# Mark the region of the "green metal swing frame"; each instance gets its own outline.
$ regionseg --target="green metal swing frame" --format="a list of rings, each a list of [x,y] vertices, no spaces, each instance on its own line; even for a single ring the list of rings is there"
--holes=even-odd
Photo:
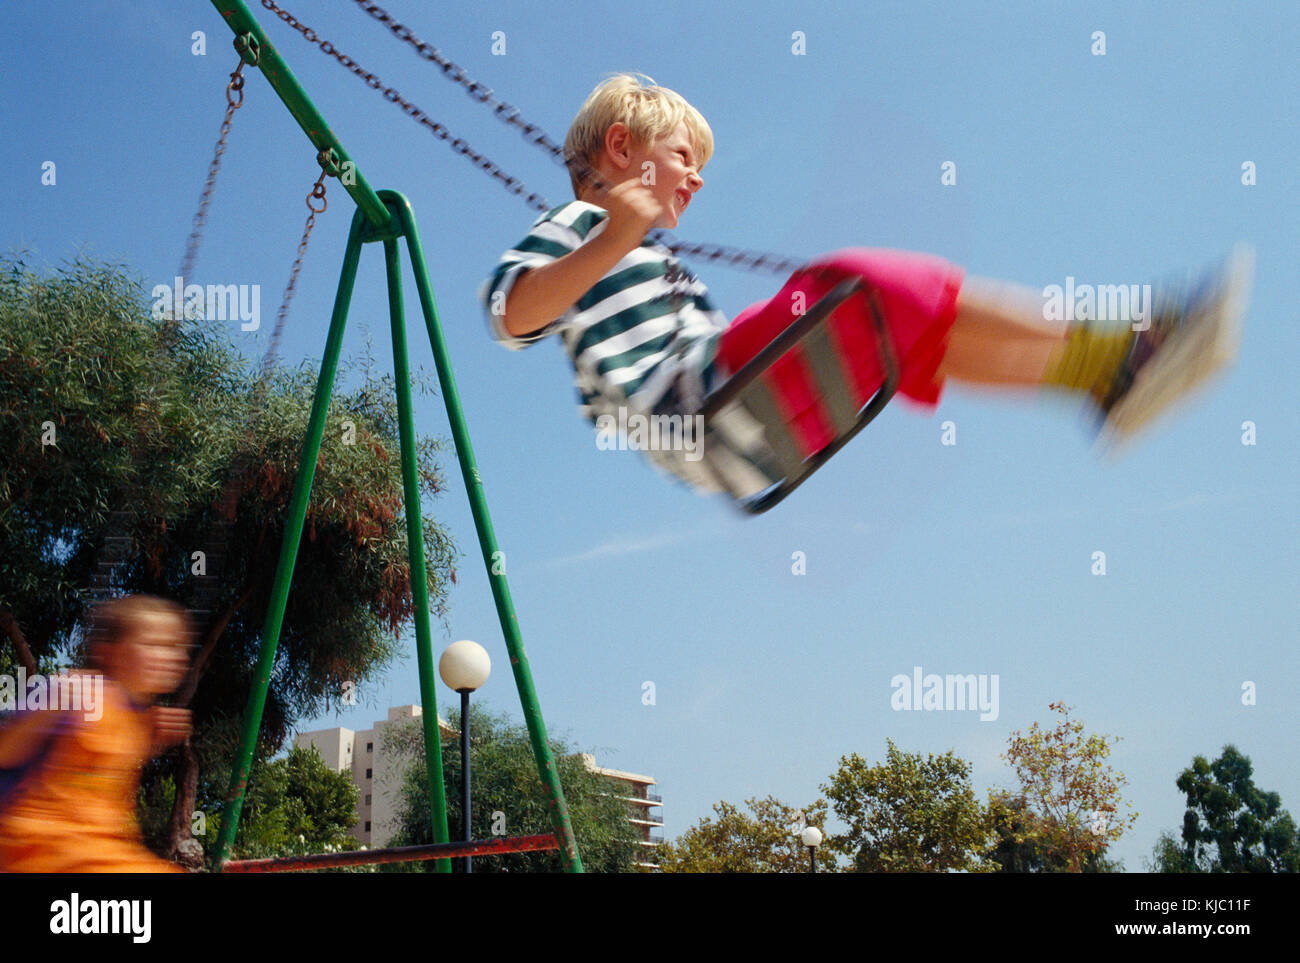
[[[329,329],[262,636],[262,644],[243,721],[240,749],[233,768],[213,866],[218,871],[227,862],[238,826],[320,449],[362,247],[368,243],[382,243],[385,255],[399,421],[401,459],[407,529],[431,821],[438,872],[451,872],[450,856],[464,854],[464,846],[435,849],[449,840],[428,606],[428,594],[398,241],[405,241],[483,557],[539,773],[548,794],[555,844],[528,848],[558,848],[565,872],[583,871],[560,779],[548,739],[505,574],[495,563],[498,547],[435,301],[415,217],[408,199],[394,190],[373,191],[242,0],[210,0],[235,35],[235,46],[244,62],[259,69],[316,148],[323,168],[332,176],[345,175],[339,181],[356,203]],[[371,862],[383,861],[381,851],[370,851]],[[475,851],[488,851],[492,844],[480,843]]]

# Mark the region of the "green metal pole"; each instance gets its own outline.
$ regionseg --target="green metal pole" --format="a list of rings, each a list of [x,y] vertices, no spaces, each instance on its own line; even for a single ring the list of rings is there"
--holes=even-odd
[[[293,573],[340,353],[362,245],[362,230],[367,220],[359,209],[353,218],[329,330],[289,513],[286,523],[278,565],[262,633],[262,646],[244,716],[240,752],[233,769],[214,862],[215,870],[227,859],[235,836],[264,709],[266,696]]]
[[[449,841],[440,734],[438,723],[434,668],[428,610],[428,594],[416,446],[402,290],[400,258],[396,239],[386,239],[384,243],[394,360],[394,372],[399,416],[401,457],[410,568],[410,581],[415,609],[416,646],[422,705],[422,715],[433,841],[440,843]],[[434,864],[436,872],[451,873],[450,859],[439,859]]]
[[[250,33],[257,43],[257,66],[305,133],[318,150],[333,150],[340,168],[352,164],[339,179],[343,187],[351,195],[372,225],[380,229],[388,224],[389,213],[318,111],[255,18],[241,0],[210,0],[237,37]]]
[[[378,193],[382,199],[394,205],[407,241],[417,288],[433,351],[458,457],[469,497],[485,565],[487,570],[540,776],[550,796],[550,813],[566,872],[582,872],[583,868],[570,821],[562,786],[551,750],[507,582],[503,555],[499,552],[441,324],[439,320],[417,226],[409,201],[400,192],[384,190]]]
[[[216,867],[226,860],[236,832],[302,530],[362,243],[371,240],[391,241],[405,233],[414,272],[477,529],[540,774],[551,798],[551,815],[567,872],[583,870],[520,635],[503,568],[498,566],[496,541],[428,278],[422,247],[408,200],[395,191],[373,191],[242,0],[210,0],[237,37],[251,37],[257,65],[318,151],[330,151],[329,173],[342,175],[339,180],[357,204],[311,417],[263,635],[263,643],[245,716],[240,755],[232,772],[230,795],[217,846]],[[435,835],[439,833],[437,810],[439,799],[443,808],[440,842],[447,841],[439,737],[430,738],[426,719],[426,754],[431,744],[437,756],[438,788],[430,791]],[[436,705],[424,679],[432,672],[430,652],[428,671],[421,661],[422,698],[436,731]],[[399,232],[385,203],[391,200],[402,223]],[[407,537],[422,549],[419,563],[423,568],[422,537],[417,520],[417,535]],[[408,527],[411,523],[409,482],[407,486]],[[417,623],[417,639],[422,623],[427,631],[427,616]],[[403,448],[410,423],[403,421]],[[427,580],[420,579],[426,593],[425,608],[427,613]],[[409,393],[409,387],[406,378],[398,377]],[[394,291],[390,283],[390,308]]]

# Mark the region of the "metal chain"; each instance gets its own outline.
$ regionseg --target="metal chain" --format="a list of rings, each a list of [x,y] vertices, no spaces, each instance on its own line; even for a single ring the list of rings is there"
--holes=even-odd
[[[241,456],[231,465],[203,548],[209,574],[197,578],[190,612],[207,622],[212,618],[225,567],[229,533],[235,518],[237,505],[248,483],[248,456]],[[330,173],[330,153],[323,150],[317,157],[322,172],[305,199],[309,212],[267,351],[261,363],[252,401],[253,418],[248,425],[248,437],[254,437],[260,408],[269,388],[270,377],[317,214],[327,210],[325,179]],[[102,601],[111,593],[116,575],[129,558],[134,539],[131,533],[143,508],[145,492],[140,480],[142,465],[137,447],[134,482],[124,495],[124,505],[112,513],[92,577],[92,596]],[[178,275],[185,279],[194,268],[234,113],[243,104],[243,57],[226,87],[227,107],[214,153]],[[163,355],[182,318],[171,318],[165,327],[158,351]],[[192,671],[179,704],[187,704],[198,677]],[[183,304],[183,292],[177,296]]]
[[[199,208],[193,219],[193,229],[188,239],[185,252],[177,275],[183,278],[188,277],[195,264],[219,170],[226,147],[226,140],[231,128],[234,112],[242,106],[244,78],[241,73],[246,62],[241,58],[236,70],[230,74],[230,81],[225,91],[228,104],[200,200]]]
[[[92,598],[103,602],[112,591],[115,578],[129,558],[134,539],[132,532],[145,503],[146,495],[141,480],[144,467],[138,440],[133,457],[133,480],[123,494],[118,508],[111,512],[92,572]],[[226,90],[227,105],[197,211],[192,220],[192,227],[177,275],[182,278],[188,277],[195,265],[228,136],[231,130],[234,112],[242,106],[244,79],[242,72],[246,61],[242,57],[231,75]],[[183,318],[169,316],[164,322],[158,345],[158,357],[162,362]],[[183,291],[176,294],[172,304],[184,303]]]
[[[563,166],[576,169],[583,179],[590,179],[597,191],[609,187],[585,160],[579,157],[565,158],[562,146],[553,141],[540,126],[524,120],[516,106],[495,99],[490,88],[471,79],[463,69],[445,57],[434,47],[415,36],[412,31],[370,0],[353,0],[364,10],[389,28],[396,37],[412,46],[423,58],[439,66],[447,78],[460,85],[477,101],[492,106],[494,114],[509,126],[517,127],[529,142],[542,149]],[[444,125],[431,120],[425,112],[339,50],[272,0],[261,0],[262,5],[348,69],[444,141],[450,140],[453,151],[469,158],[474,165],[501,182],[510,193],[520,196],[527,190],[520,180],[509,175],[496,164],[461,138],[454,138]],[[727,266],[785,275],[806,265],[806,260],[709,244],[693,244],[676,241],[666,231],[654,231],[649,235],[675,255],[698,258]],[[536,210],[544,213],[552,208],[542,195],[530,193],[525,200]]]
[[[372,0],[354,0],[364,11],[389,28],[395,37],[413,47],[420,56],[438,65],[449,80],[462,86],[473,99],[492,107],[496,116],[508,125],[520,128],[527,140],[547,152],[561,165],[578,169],[581,180],[591,180],[595,189],[601,191],[610,187],[582,157],[566,158],[562,146],[556,143],[538,126],[523,119],[518,108],[494,98],[492,89],[470,78],[462,68],[444,56],[430,44],[421,40],[407,27],[398,21]],[[802,266],[804,261],[765,253],[753,252],[712,244],[696,244],[674,241],[666,231],[656,231],[651,233],[675,255],[699,257],[711,262],[720,262],[739,268],[786,273]]]
[[[291,271],[290,278],[284,293],[270,341],[270,346],[262,362],[260,380],[264,380],[269,373],[278,352],[278,346],[288,314],[290,304],[295,294],[297,281],[317,214],[322,213],[327,209],[325,179],[328,174],[327,164],[329,159],[329,151],[321,151],[318,157],[322,164],[322,171],[306,198],[306,202],[309,212]],[[314,206],[313,200],[319,200],[320,207]]]
[[[386,99],[402,108],[403,112],[431,131],[440,140],[449,141],[453,151],[466,157],[477,167],[501,182],[511,194],[521,195],[528,191],[522,181],[507,174],[496,164],[474,149],[463,139],[454,137],[444,125],[434,121],[420,108],[406,99],[394,88],[385,86],[378,76],[362,67],[354,60],[340,51],[329,41],[319,38],[315,31],[303,24],[287,11],[282,9],[271,0],[262,0],[263,6],[300,33],[310,42],[317,44],[324,53],[330,55],[373,89],[381,92]],[[552,207],[542,195],[529,191],[524,201],[542,213]]]
[[[445,57],[432,45],[422,41],[408,28],[396,20],[377,4],[366,0],[354,0],[363,10],[388,27],[396,37],[412,46],[421,57],[439,66],[448,79],[464,87],[471,97],[481,103],[492,106],[495,114],[508,125],[519,128],[527,140],[546,151],[562,166],[568,166],[562,146],[554,142],[541,127],[523,119],[518,108],[494,98],[492,89],[469,78],[463,69]],[[573,158],[576,164],[586,168],[582,174],[595,176],[596,172],[587,166],[581,158]]]
[[[218,172],[234,113],[243,103],[243,68],[246,62],[241,53],[241,59],[226,88],[227,108],[194,223],[194,229],[190,236],[178,275],[181,279],[188,277],[194,266]],[[190,611],[206,623],[211,617],[219,586],[220,574],[199,576],[193,593]],[[220,572],[225,562],[226,535],[229,525],[223,525],[218,521],[215,534],[210,533],[204,545],[205,564]],[[231,486],[227,485],[222,509],[230,502]],[[180,291],[176,299],[183,305],[185,295]],[[189,703],[187,698],[181,704]],[[173,319],[174,324],[181,319]]]
[[[212,573],[198,578],[193,611],[211,615],[220,589],[228,552],[228,537],[236,516],[238,502],[248,484],[251,444],[255,439],[264,401],[270,385],[270,377],[304,258],[317,214],[327,210],[325,179],[329,172],[330,151],[321,151],[317,158],[322,168],[321,173],[305,199],[309,212],[273,330],[268,349],[263,358],[250,405],[252,416],[247,426],[246,441],[243,451],[230,466],[220,500],[216,505],[214,519],[204,546],[205,558]],[[197,682],[197,664],[192,671],[185,690],[191,694]]]

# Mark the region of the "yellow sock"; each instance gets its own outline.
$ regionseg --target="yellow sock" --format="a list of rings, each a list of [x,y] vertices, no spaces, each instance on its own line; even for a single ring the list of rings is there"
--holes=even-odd
[[[1100,400],[1106,396],[1122,362],[1128,353],[1133,335],[1126,327],[1115,330],[1100,330],[1090,324],[1084,322],[1071,325],[1067,337],[1053,351],[1043,378],[1042,384],[1090,394]]]

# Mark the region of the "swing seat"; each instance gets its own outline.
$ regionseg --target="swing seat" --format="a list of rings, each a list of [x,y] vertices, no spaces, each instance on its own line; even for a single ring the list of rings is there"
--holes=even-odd
[[[758,352],[707,397],[700,410],[705,424],[704,463],[738,508],[749,516],[766,512],[795,490],[881,412],[898,389],[898,360],[886,326],[878,293],[858,276],[841,281]],[[873,346],[880,376],[872,378],[850,359],[866,345]],[[861,298],[865,312],[836,311],[854,298]]]

